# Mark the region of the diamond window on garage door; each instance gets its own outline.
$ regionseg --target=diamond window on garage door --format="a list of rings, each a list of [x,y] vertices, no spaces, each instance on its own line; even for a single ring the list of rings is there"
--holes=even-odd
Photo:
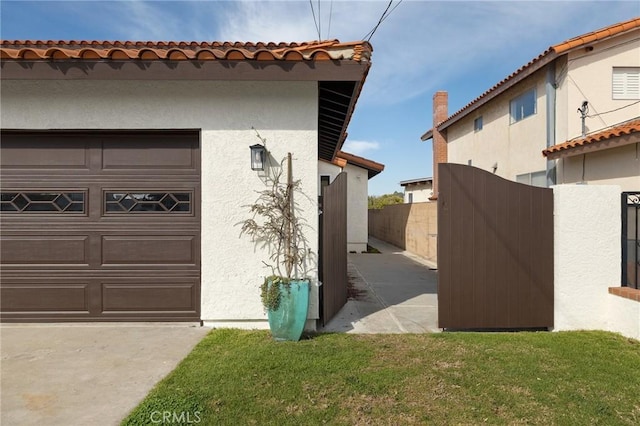
[[[105,211],[107,214],[122,213],[172,213],[187,214],[192,212],[192,192],[152,192],[138,191],[134,192],[116,191],[105,192]]]
[[[36,191],[32,192],[20,191],[1,191],[0,211],[4,213],[69,213],[82,214],[85,210],[85,192],[68,192]]]

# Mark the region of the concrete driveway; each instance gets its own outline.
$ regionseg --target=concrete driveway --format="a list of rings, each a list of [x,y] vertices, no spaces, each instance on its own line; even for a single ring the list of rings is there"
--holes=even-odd
[[[372,333],[419,333],[440,331],[437,324],[437,273],[434,264],[396,247],[370,237],[369,244],[380,250],[381,254],[348,254],[348,275],[358,293],[357,297],[350,299],[337,315],[322,328],[323,332]]]
[[[116,425],[142,400],[155,384],[170,372],[211,329],[191,324],[167,323],[153,323],[127,324],[72,324],[22,325],[4,324],[0,325],[1,381],[0,425]]]

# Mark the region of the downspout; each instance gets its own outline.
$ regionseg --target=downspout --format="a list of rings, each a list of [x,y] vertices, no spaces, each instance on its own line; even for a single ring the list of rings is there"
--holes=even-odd
[[[546,148],[556,145],[556,81],[555,83],[556,75],[556,61],[554,60],[547,65],[547,70],[545,86],[546,96]],[[546,166],[546,186],[549,187],[556,184],[556,161],[552,160],[547,157]]]

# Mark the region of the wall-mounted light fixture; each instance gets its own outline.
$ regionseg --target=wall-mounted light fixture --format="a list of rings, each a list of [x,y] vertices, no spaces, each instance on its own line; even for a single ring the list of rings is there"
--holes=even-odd
[[[250,146],[251,154],[251,169],[255,171],[263,171],[265,162],[266,154],[266,150],[264,146],[259,144],[254,145]]]

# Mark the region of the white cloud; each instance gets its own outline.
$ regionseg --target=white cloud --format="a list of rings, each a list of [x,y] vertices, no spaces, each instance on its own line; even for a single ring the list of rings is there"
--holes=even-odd
[[[343,151],[357,155],[362,155],[370,151],[378,150],[380,147],[380,143],[373,141],[364,141],[354,140],[348,139],[344,144],[342,149]]]

